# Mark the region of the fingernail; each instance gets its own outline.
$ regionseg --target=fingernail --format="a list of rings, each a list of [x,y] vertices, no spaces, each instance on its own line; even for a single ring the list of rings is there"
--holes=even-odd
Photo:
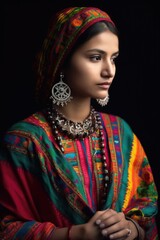
[[[96,223],[98,226],[101,222],[101,220],[99,219],[98,220],[97,218]]]
[[[111,239],[115,236],[112,235],[110,235],[109,238]]]
[[[103,224],[102,222],[99,226],[100,228],[104,228],[105,226],[104,222]]]
[[[102,232],[101,232],[103,236],[107,236],[107,230],[102,230]]]

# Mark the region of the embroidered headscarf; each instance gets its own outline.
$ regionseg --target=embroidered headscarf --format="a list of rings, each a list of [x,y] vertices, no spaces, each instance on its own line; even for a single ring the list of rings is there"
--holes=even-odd
[[[109,15],[105,12],[97,8],[93,7],[71,7],[58,12],[52,20],[50,24],[47,36],[44,41],[41,52],[38,54],[36,67],[37,75],[36,96],[38,101],[41,102],[46,103],[49,97],[53,83],[56,78],[56,76],[67,56],[70,52],[74,45],[74,44],[79,37],[86,29],[92,25],[97,22],[104,21],[111,22],[115,26]]]

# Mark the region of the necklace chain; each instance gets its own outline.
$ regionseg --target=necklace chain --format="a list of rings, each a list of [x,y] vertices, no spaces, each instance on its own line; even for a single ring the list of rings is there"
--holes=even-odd
[[[49,107],[47,112],[49,120],[52,126],[55,136],[56,141],[60,148],[62,153],[64,153],[64,149],[62,144],[62,140],[60,132],[65,134],[70,138],[74,140],[75,139],[84,139],[85,137],[89,137],[90,135],[98,130],[99,130],[100,140],[101,151],[103,167],[104,175],[104,189],[102,203],[106,198],[107,190],[109,179],[109,173],[107,168],[106,155],[105,149],[103,127],[101,121],[101,119],[99,113],[94,110],[92,107],[89,116],[83,122],[83,123],[78,122],[74,122],[65,118],[63,114],[58,112],[54,107]]]
[[[54,121],[54,124],[57,125],[58,129],[61,131],[66,133],[70,138],[75,139],[80,139],[84,138],[88,136],[97,130],[98,130],[97,116],[95,110],[92,108],[90,113],[88,117],[82,123],[80,122],[74,122],[71,120],[66,119],[64,115],[63,114],[58,112],[56,109],[52,108],[52,112],[51,110],[52,116],[52,121]]]

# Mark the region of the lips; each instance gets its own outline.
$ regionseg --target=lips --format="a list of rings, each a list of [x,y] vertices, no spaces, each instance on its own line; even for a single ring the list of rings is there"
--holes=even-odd
[[[110,84],[105,82],[105,83],[96,84],[98,85],[98,86],[104,89],[108,89],[110,86]]]

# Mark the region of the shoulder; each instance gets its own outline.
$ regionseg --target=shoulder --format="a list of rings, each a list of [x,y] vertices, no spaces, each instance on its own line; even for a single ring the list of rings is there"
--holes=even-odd
[[[112,127],[117,126],[121,131],[125,131],[123,130],[130,132],[134,133],[133,132],[132,129],[128,122],[126,120],[119,116],[111,114],[104,113],[100,113],[101,117],[105,124],[106,126],[106,124],[111,126]]]
[[[4,140],[7,141],[11,141],[11,139],[22,138],[33,138],[37,136],[43,135],[47,128],[49,128],[49,126],[46,118],[43,112],[44,111],[39,111],[18,122],[14,124],[9,128],[4,136]]]
[[[137,149],[136,152],[138,149],[142,149],[140,151],[141,153],[144,152],[143,147],[139,139],[132,129],[128,122],[121,117],[116,115],[108,114],[104,113],[100,113],[103,123],[103,125],[110,139],[114,138],[119,138],[121,142],[121,145],[123,149],[127,149],[126,148],[127,145],[128,149],[132,149],[133,148],[134,150]]]

